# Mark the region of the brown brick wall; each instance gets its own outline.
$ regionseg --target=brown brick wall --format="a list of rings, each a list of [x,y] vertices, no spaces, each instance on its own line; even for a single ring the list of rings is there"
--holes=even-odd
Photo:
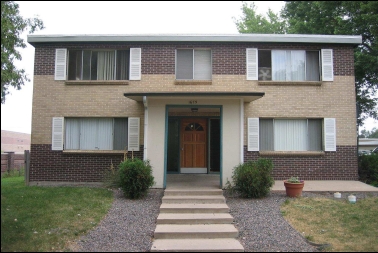
[[[300,179],[307,180],[358,180],[357,146],[337,146],[337,152],[325,152],[325,155],[316,157],[310,156],[305,157],[301,156],[288,156],[284,157],[280,156],[263,156],[263,158],[267,158],[272,160],[274,165],[273,172],[273,178],[276,180],[284,180],[294,176],[299,176]],[[259,152],[253,152],[247,151],[247,147],[244,145],[244,162],[253,161],[259,158]]]
[[[133,47],[138,47],[142,48],[142,74],[175,74],[175,49],[180,48],[212,48],[213,74],[222,75],[245,75],[246,71],[246,48],[271,49],[303,49],[308,50],[333,49],[334,59],[334,75],[347,76],[354,76],[354,62],[353,47],[349,45],[340,45],[314,44],[309,45],[286,43],[211,43],[178,43],[161,43],[156,42],[154,43],[75,43],[39,44],[35,45],[35,56],[34,75],[54,75],[55,48],[82,49],[127,49]]]
[[[122,154],[102,154],[98,153],[84,154],[72,154],[64,153],[61,151],[51,151],[51,145],[45,144],[42,145],[38,144],[32,144],[31,147],[30,172],[30,182],[35,181],[49,181],[72,182],[101,182],[106,169],[110,169],[111,164],[112,162],[115,169],[121,161],[123,161],[124,155]],[[134,152],[134,156],[143,160],[143,151]],[[131,158],[131,152],[128,153],[128,158]],[[140,150],[144,150],[142,145]]]

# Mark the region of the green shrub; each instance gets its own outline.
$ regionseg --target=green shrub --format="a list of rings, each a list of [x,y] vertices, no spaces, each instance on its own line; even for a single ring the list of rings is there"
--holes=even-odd
[[[262,158],[259,158],[256,162],[250,161],[239,165],[234,168],[232,177],[234,190],[241,194],[242,197],[251,198],[259,198],[267,196],[269,194],[270,190],[274,183],[274,181],[271,175],[273,170],[273,164],[271,160]]]
[[[364,182],[372,185],[378,187],[378,154],[375,153],[371,153],[373,154],[359,156],[359,164],[358,162],[359,168],[359,174],[360,180]]]
[[[140,198],[146,195],[149,188],[154,185],[154,178],[152,175],[152,169],[150,165],[148,159],[147,161],[143,161],[137,158],[129,159],[124,161],[120,163],[119,174],[120,182],[120,186],[124,193],[126,197],[133,199]]]

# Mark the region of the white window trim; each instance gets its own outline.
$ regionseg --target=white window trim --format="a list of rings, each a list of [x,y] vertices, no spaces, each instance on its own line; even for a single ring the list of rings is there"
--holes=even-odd
[[[337,151],[336,134],[336,119],[334,118],[323,118],[323,122],[322,126],[323,130],[322,144],[323,148],[324,149],[320,151]],[[252,131],[250,128],[250,124],[253,124],[253,120],[259,122],[259,118],[248,118],[248,132],[247,137],[248,147],[248,151],[259,151],[259,149],[253,148],[253,145],[250,145],[250,138],[255,138],[256,132],[256,131]],[[257,143],[259,143],[259,131],[257,130],[257,136],[258,140]],[[274,123],[275,119],[280,119],[278,118],[273,118],[273,130],[274,128]],[[269,152],[276,152],[276,150],[266,150]],[[308,124],[308,120],[312,118],[306,118],[307,122],[307,126]],[[286,151],[289,152],[301,152],[299,151]],[[312,152],[308,150],[307,150],[306,152]],[[259,127],[259,123],[258,122],[258,127]],[[274,135],[274,130],[273,133]]]

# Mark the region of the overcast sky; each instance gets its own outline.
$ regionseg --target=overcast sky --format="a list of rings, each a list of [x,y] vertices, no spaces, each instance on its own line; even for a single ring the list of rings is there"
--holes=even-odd
[[[196,2],[134,2],[130,1],[114,2],[110,1],[102,2],[57,2],[53,1],[41,2],[26,2],[16,1],[19,5],[20,13],[24,18],[38,16],[44,23],[46,28],[33,34],[238,34],[233,18],[239,18],[241,14],[242,1]],[[25,69],[31,81],[27,83],[21,90],[10,90],[11,94],[7,96],[5,104],[1,104],[1,129],[6,130],[25,133],[31,133],[31,116],[33,81],[34,48],[27,43],[27,48],[20,50],[23,60],[17,63],[17,67]],[[257,1],[256,3],[258,13],[265,14],[270,7],[277,14],[284,5],[284,1]],[[378,125],[377,121],[368,120],[364,126],[369,130]],[[23,36],[26,42],[27,32]]]

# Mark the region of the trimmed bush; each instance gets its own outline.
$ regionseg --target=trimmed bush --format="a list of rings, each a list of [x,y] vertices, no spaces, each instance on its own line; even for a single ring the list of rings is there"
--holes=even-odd
[[[152,175],[152,168],[149,163],[149,161],[143,161],[137,158],[129,159],[124,161],[120,163],[119,167],[119,171],[120,187],[123,191],[126,197],[133,199],[144,197],[148,191],[149,188],[154,185],[154,178]]]
[[[359,168],[359,173],[360,181],[370,184],[374,186],[378,187],[378,154],[374,153],[371,153],[373,154],[359,156],[359,164],[358,162]]]
[[[256,162],[250,161],[239,165],[234,168],[232,177],[233,183],[233,190],[237,191],[242,197],[251,198],[261,198],[266,196],[269,194],[270,190],[274,183],[274,180],[271,175],[273,170],[273,164],[271,160],[263,158],[259,158]]]

